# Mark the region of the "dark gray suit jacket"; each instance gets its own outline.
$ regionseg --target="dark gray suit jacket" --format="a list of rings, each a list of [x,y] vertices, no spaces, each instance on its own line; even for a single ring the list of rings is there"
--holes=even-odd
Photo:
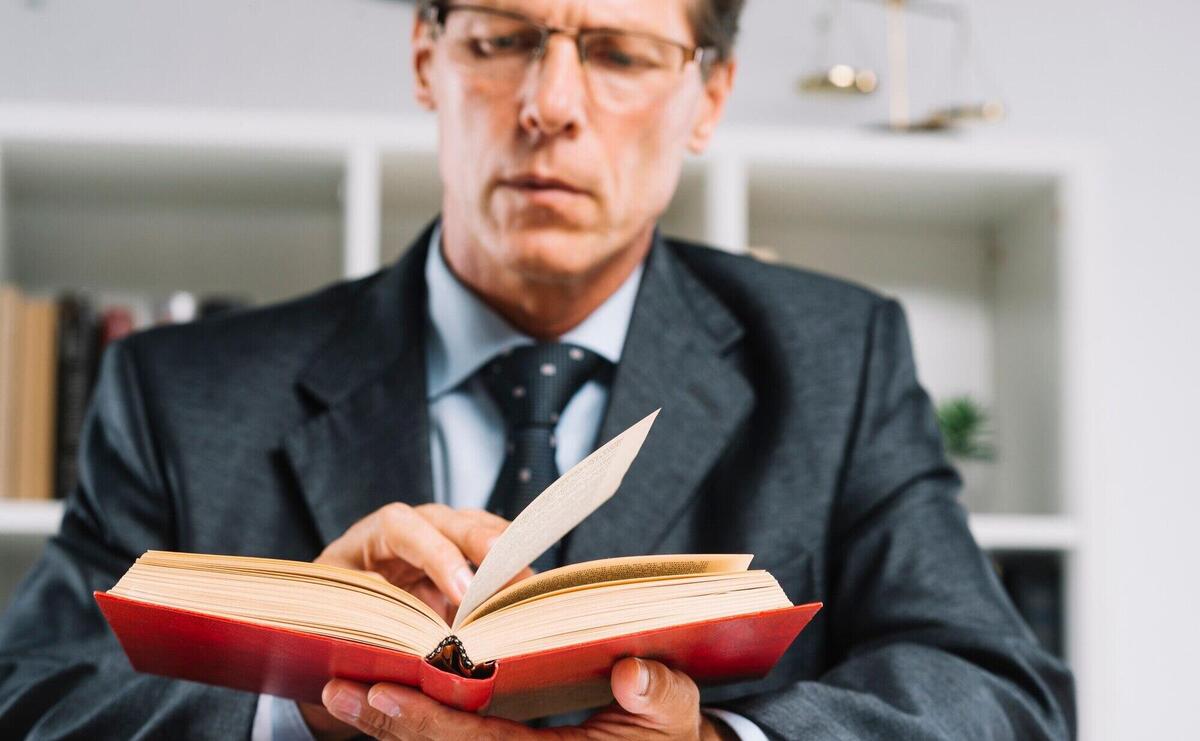
[[[1005,597],[970,533],[956,495],[960,482],[944,460],[930,400],[917,382],[904,315],[895,302],[844,282],[671,241],[658,241],[651,251],[600,437],[603,441],[661,405],[661,416],[617,495],[568,536],[566,561],[658,552],[746,552],[776,576],[794,603],[821,600],[827,605],[765,680],[705,690],[704,701],[742,713],[775,737],[813,739],[1069,739],[1074,728],[1073,683],[1067,668],[1039,648]],[[80,486],[68,502],[65,521],[0,622],[0,726],[6,737],[247,736],[256,696],[134,673],[96,609],[90,592],[109,588],[143,550],[165,549],[310,559],[356,520],[390,501],[432,501],[423,344],[425,234],[396,266],[289,303],[213,320],[137,334],[107,351],[84,435]]]

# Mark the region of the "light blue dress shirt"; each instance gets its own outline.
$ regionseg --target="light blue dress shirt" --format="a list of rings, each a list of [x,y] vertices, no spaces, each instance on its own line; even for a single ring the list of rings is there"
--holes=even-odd
[[[484,509],[503,462],[506,436],[504,419],[475,371],[504,350],[536,342],[507,323],[454,276],[440,251],[440,229],[435,229],[424,270],[428,290],[426,375],[430,430],[430,450],[435,500],[457,509]],[[586,319],[559,339],[587,348],[615,364],[619,363],[643,270],[640,265],[618,289]],[[610,392],[606,384],[592,379],[581,387],[567,404],[556,427],[556,463],[563,473],[594,450]],[[253,741],[308,741],[312,739],[295,703],[260,695],[252,736]],[[765,735],[751,721],[727,711],[704,709],[725,721],[745,741],[765,741]]]
[[[429,298],[426,359],[433,489],[436,500],[458,509],[484,509],[505,456],[505,420],[475,371],[499,354],[514,347],[536,342],[512,327],[453,276],[434,241],[425,267]],[[589,349],[616,365],[621,355],[642,272],[641,266],[599,307],[582,322],[560,339]],[[556,461],[560,472],[564,472],[592,452],[608,400],[608,386],[594,380],[586,382],[567,404],[556,427]]]

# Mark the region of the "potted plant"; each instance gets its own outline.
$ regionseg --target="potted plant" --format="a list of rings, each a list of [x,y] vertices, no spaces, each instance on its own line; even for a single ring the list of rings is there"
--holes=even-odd
[[[945,449],[963,479],[963,500],[970,511],[987,511],[994,509],[995,481],[993,462],[996,456],[989,414],[983,405],[968,396],[958,396],[944,401],[937,406],[937,415]]]

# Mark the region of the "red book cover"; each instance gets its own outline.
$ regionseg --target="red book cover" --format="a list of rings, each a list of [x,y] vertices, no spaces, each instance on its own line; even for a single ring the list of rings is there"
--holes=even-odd
[[[334,677],[369,683],[391,682],[419,688],[427,695],[458,709],[520,720],[606,704],[610,701],[609,672],[616,661],[628,655],[657,660],[686,673],[701,685],[764,677],[821,607],[816,603],[693,623],[500,659],[488,678],[470,679],[435,667],[420,657],[363,644],[155,605],[99,592],[94,595],[133,665],[139,671],[317,703],[325,682]]]
[[[111,343],[121,339],[133,332],[135,328],[135,324],[132,312],[127,306],[111,306],[102,312],[99,329],[99,342],[101,349]]]

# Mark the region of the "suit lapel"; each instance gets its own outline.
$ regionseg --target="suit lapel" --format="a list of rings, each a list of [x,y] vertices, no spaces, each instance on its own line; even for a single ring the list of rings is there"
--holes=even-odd
[[[644,446],[613,499],[580,524],[567,540],[566,558],[569,562],[650,552],[691,498],[749,414],[755,397],[746,380],[725,357],[741,336],[741,325],[659,239],[651,251],[598,442],[604,443],[657,407],[663,410]],[[429,424],[426,394],[424,340],[426,305],[424,267],[430,233],[426,231],[398,263],[367,284],[336,332],[298,379],[299,388],[319,405],[318,413],[283,439],[283,451],[297,479],[323,545],[329,543],[360,518],[393,501],[417,504],[434,501],[428,447]]]
[[[651,553],[676,517],[688,503],[752,409],[754,394],[742,374],[724,357],[741,336],[741,326],[720,301],[698,281],[660,239],[651,251],[619,365],[612,386],[609,405],[598,443],[604,443],[656,408],[663,408],[651,432],[615,496],[583,522],[567,538],[566,563],[620,555]]]
[[[430,233],[426,231],[396,265],[382,272],[364,288],[329,342],[321,349],[299,379],[299,389],[316,401],[321,411],[283,439],[283,450],[297,479],[323,545],[340,536],[352,523],[389,502],[400,501],[416,505],[433,500],[428,444],[428,414],[426,394],[424,344],[426,305],[424,267]]]

